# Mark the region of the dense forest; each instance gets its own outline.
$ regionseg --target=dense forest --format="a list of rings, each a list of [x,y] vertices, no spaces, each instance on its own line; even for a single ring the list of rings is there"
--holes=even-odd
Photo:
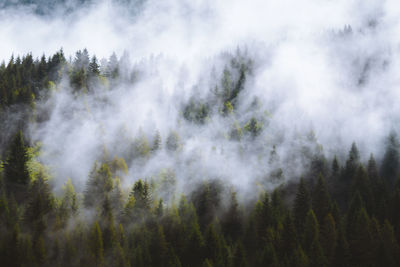
[[[50,111],[42,105],[65,87],[69,88],[76,100],[96,94],[96,90],[112,91],[116,87],[137,82],[142,73],[136,68],[126,73],[123,58],[119,59],[115,54],[101,63],[85,49],[77,52],[74,58],[66,59],[62,50],[49,57],[34,58],[31,54],[13,57],[6,63],[0,64],[1,123],[0,214],[0,261],[3,266],[260,266],[400,266],[400,171],[399,141],[395,132],[391,131],[382,147],[383,155],[376,161],[373,154],[365,163],[355,142],[350,147],[336,147],[344,156],[325,156],[323,149],[312,132],[305,136],[307,143],[296,152],[293,161],[279,161],[279,143],[266,147],[259,147],[257,142],[268,123],[269,114],[257,108],[260,104],[256,98],[250,105],[248,113],[253,114],[242,119],[238,113],[239,96],[245,89],[244,83],[251,78],[255,63],[244,54],[222,55],[228,62],[220,74],[218,85],[210,89],[209,95],[201,98],[192,97],[181,105],[180,119],[186,124],[201,128],[208,124],[214,115],[230,123],[223,138],[240,146],[241,153],[249,153],[246,149],[254,143],[259,155],[268,155],[268,161],[256,163],[266,165],[270,171],[254,180],[250,179],[245,182],[254,183],[246,193],[226,180],[211,176],[200,180],[186,180],[192,187],[180,187],[173,167],[164,169],[155,176],[128,178],[133,174],[129,170],[150,161],[163,150],[169,158],[182,153],[183,141],[180,132],[172,130],[165,137],[156,131],[150,137],[139,131],[139,136],[119,139],[125,149],[112,149],[118,144],[105,142],[101,152],[92,166],[83,188],[78,189],[72,180],[65,177],[56,177],[41,159],[42,146],[31,138],[32,131],[50,119]],[[292,162],[299,157],[303,168],[293,170]],[[62,190],[55,190],[55,183],[62,179]]]

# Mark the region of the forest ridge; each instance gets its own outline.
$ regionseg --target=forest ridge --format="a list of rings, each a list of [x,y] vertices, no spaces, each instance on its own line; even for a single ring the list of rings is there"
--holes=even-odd
[[[113,150],[114,144],[105,142],[92,165],[83,188],[76,188],[72,179],[56,177],[41,155],[44,151],[41,143],[31,139],[32,132],[51,119],[52,113],[42,105],[68,87],[76,101],[96,95],[96,90],[110,92],[121,86],[138,82],[142,73],[137,69],[126,73],[122,62],[115,54],[101,63],[86,50],[78,51],[73,59],[67,60],[62,50],[47,58],[34,59],[31,54],[13,58],[0,66],[1,115],[3,123],[1,137],[2,156],[0,192],[0,257],[5,266],[287,266],[398,266],[400,262],[400,223],[399,142],[395,131],[386,133],[388,137],[382,146],[383,154],[377,162],[372,154],[365,163],[355,143],[349,147],[337,147],[346,157],[326,156],[313,131],[299,138],[306,141],[296,155],[304,168],[294,170],[289,161],[282,161],[279,148],[281,143],[258,148],[263,131],[269,124],[270,113],[261,108],[262,104],[255,97],[248,107],[249,117],[240,115],[240,94],[246,90],[245,83],[250,80],[254,69],[254,61],[242,52],[223,56],[226,63],[217,80],[217,84],[206,97],[190,97],[179,106],[181,123],[201,128],[217,117],[229,125],[221,139],[237,145],[243,154],[257,153],[269,170],[263,175],[247,181],[254,197],[245,198],[235,184],[211,175],[201,179],[181,181],[173,166],[161,169],[151,176],[137,177],[130,170],[150,163],[161,154],[174,158],[183,153],[187,134],[180,128],[165,133],[140,131],[124,141],[124,149]],[[59,179],[64,179],[62,190],[54,190]],[[107,103],[107,98],[99,97],[101,102]],[[182,184],[191,183],[190,190]]]

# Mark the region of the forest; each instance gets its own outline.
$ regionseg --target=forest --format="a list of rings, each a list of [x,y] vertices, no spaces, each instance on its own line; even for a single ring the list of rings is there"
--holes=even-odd
[[[215,175],[206,175],[201,179],[190,179],[190,172],[182,172],[196,159],[190,159],[182,166],[172,164],[153,175],[140,175],[130,171],[144,165],[152,167],[160,154],[181,161],[188,134],[180,128],[166,132],[140,130],[132,137],[126,132],[111,142],[103,141],[98,152],[83,185],[74,180],[53,171],[43,158],[46,148],[32,133],[52,119],[52,113],[46,103],[64,90],[70,90],[74,100],[87,99],[83,113],[88,113],[96,104],[90,104],[88,99],[95,95],[102,108],[109,101],[106,96],[116,88],[137,83],[143,73],[134,66],[130,72],[125,71],[124,60],[113,54],[109,59],[100,61],[85,49],[76,53],[74,58],[66,58],[62,49],[49,57],[34,58],[32,54],[11,57],[9,61],[0,65],[1,166],[0,170],[0,261],[2,266],[273,266],[400,266],[400,145],[396,132],[388,130],[385,141],[381,145],[382,155],[365,157],[359,150],[356,139],[349,148],[337,143],[338,156],[326,154],[312,131],[298,138],[306,141],[288,157],[283,156],[279,141],[265,146],[260,144],[263,133],[268,128],[271,114],[260,108],[263,104],[255,97],[246,109],[246,117],[240,114],[241,96],[256,67],[253,60],[244,53],[222,55],[225,66],[217,76],[217,86],[210,88],[207,96],[186,98],[180,105],[179,120],[192,129],[204,129],[216,117],[228,124],[221,139],[238,147],[239,155],[257,154],[262,160],[250,157],[258,165],[267,166],[264,174],[242,182],[249,189],[243,192],[239,186]],[[96,95],[98,90],[103,90],[105,94]],[[296,161],[302,168],[293,168]],[[75,112],[73,106],[66,114]],[[55,145],[64,148],[61,141]]]

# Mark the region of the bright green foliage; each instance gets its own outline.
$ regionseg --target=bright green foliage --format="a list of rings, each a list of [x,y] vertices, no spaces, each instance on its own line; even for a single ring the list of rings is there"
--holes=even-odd
[[[255,136],[259,135],[262,130],[262,123],[258,122],[253,116],[244,126],[244,130],[249,133],[252,137],[257,137]]]
[[[224,104],[223,113],[224,115],[228,115],[233,113],[234,109],[234,108],[230,101],[226,101]]]
[[[121,175],[126,175],[128,171],[128,168],[126,163],[124,159],[120,157],[116,157],[116,155],[111,162],[110,165],[110,170],[112,174],[116,175],[123,174]]]

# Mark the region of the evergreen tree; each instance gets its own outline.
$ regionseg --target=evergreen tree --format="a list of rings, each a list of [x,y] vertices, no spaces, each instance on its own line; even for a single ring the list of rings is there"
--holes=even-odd
[[[323,266],[327,263],[323,253],[320,243],[320,238],[319,227],[318,222],[314,213],[312,209],[310,209],[307,216],[304,228],[303,246],[306,252],[309,257],[311,266]]]
[[[336,245],[334,257],[333,261],[332,266],[341,266],[345,267],[350,266],[350,255],[349,246],[346,237],[344,227],[345,226],[339,225],[338,230],[338,234],[337,245]]]
[[[214,228],[213,224],[210,224],[207,229],[205,235],[205,257],[209,259],[216,266],[223,266],[224,261],[223,260],[223,251],[222,242]]]
[[[152,251],[156,252],[157,253],[152,256],[152,262],[154,266],[161,266],[159,267],[165,266],[168,261],[168,246],[164,233],[163,228],[164,227],[160,226],[156,228],[158,228],[153,235],[152,246]]]
[[[17,201],[21,202],[24,198],[24,194],[26,193],[27,187],[30,181],[30,177],[27,165],[29,158],[26,146],[25,147],[22,131],[19,131],[15,136],[9,148],[8,156],[6,161],[4,165],[4,174],[7,188],[7,192],[14,195]]]
[[[152,152],[154,153],[158,151],[161,147],[162,145],[161,136],[159,132],[160,131],[156,131],[155,135],[153,139],[153,144],[151,148]]]
[[[99,266],[103,266],[104,264],[104,254],[102,234],[99,224],[96,222],[93,227],[91,231],[91,234],[89,238],[90,243],[89,244],[90,253],[92,260],[92,264],[97,267]]]
[[[25,222],[29,224],[33,229],[36,234],[40,235],[44,232],[46,228],[46,224],[47,216],[53,210],[54,206],[54,200],[49,186],[44,176],[43,170],[41,170],[37,176],[31,187],[29,191],[29,199],[25,213]]]
[[[100,67],[97,61],[97,60],[96,56],[93,56],[88,66],[88,72],[90,76],[94,77],[99,75],[100,73]]]
[[[311,207],[310,198],[309,194],[307,189],[303,178],[301,178],[298,187],[293,207],[294,221],[298,232],[301,233],[303,232],[304,226],[306,219],[308,213]]]
[[[46,264],[47,262],[47,255],[45,246],[44,241],[42,237],[39,237],[34,243],[34,251],[36,262],[38,266],[42,266]]]
[[[241,236],[243,229],[243,225],[241,219],[242,216],[240,212],[238,202],[236,196],[236,192],[232,190],[231,194],[229,206],[227,211],[225,215],[221,220],[221,225],[225,235],[227,238],[233,240],[231,241],[235,241]]]
[[[245,267],[249,266],[247,259],[246,253],[242,243],[240,242],[239,242],[236,247],[236,250],[234,256],[234,267]]]
[[[400,250],[398,243],[394,235],[394,230],[391,224],[386,220],[383,226],[382,233],[382,237],[381,246],[379,250],[380,253],[378,258],[380,263],[383,266],[398,266],[400,258],[399,254]]]
[[[151,203],[152,201],[150,191],[150,187],[147,181],[142,181],[140,178],[134,185],[130,194],[130,196],[133,196],[136,202],[135,203],[135,207],[138,211],[142,211],[142,212],[151,210],[150,209]]]
[[[325,182],[325,181],[322,175],[321,174],[318,178],[317,183],[314,188],[312,198],[312,206],[318,220],[318,222],[322,224],[323,220],[328,214],[330,211],[331,205],[330,196],[326,187]]]
[[[351,262],[352,266],[367,266],[374,260],[371,256],[372,242],[370,228],[370,220],[368,215],[364,208],[362,208],[355,213],[353,224],[349,230],[348,235],[348,239],[351,258]]]
[[[334,220],[331,214],[330,213],[325,216],[325,217],[321,226],[320,237],[320,241],[323,252],[328,262],[332,262],[333,260],[337,242],[337,236],[336,225]]]

